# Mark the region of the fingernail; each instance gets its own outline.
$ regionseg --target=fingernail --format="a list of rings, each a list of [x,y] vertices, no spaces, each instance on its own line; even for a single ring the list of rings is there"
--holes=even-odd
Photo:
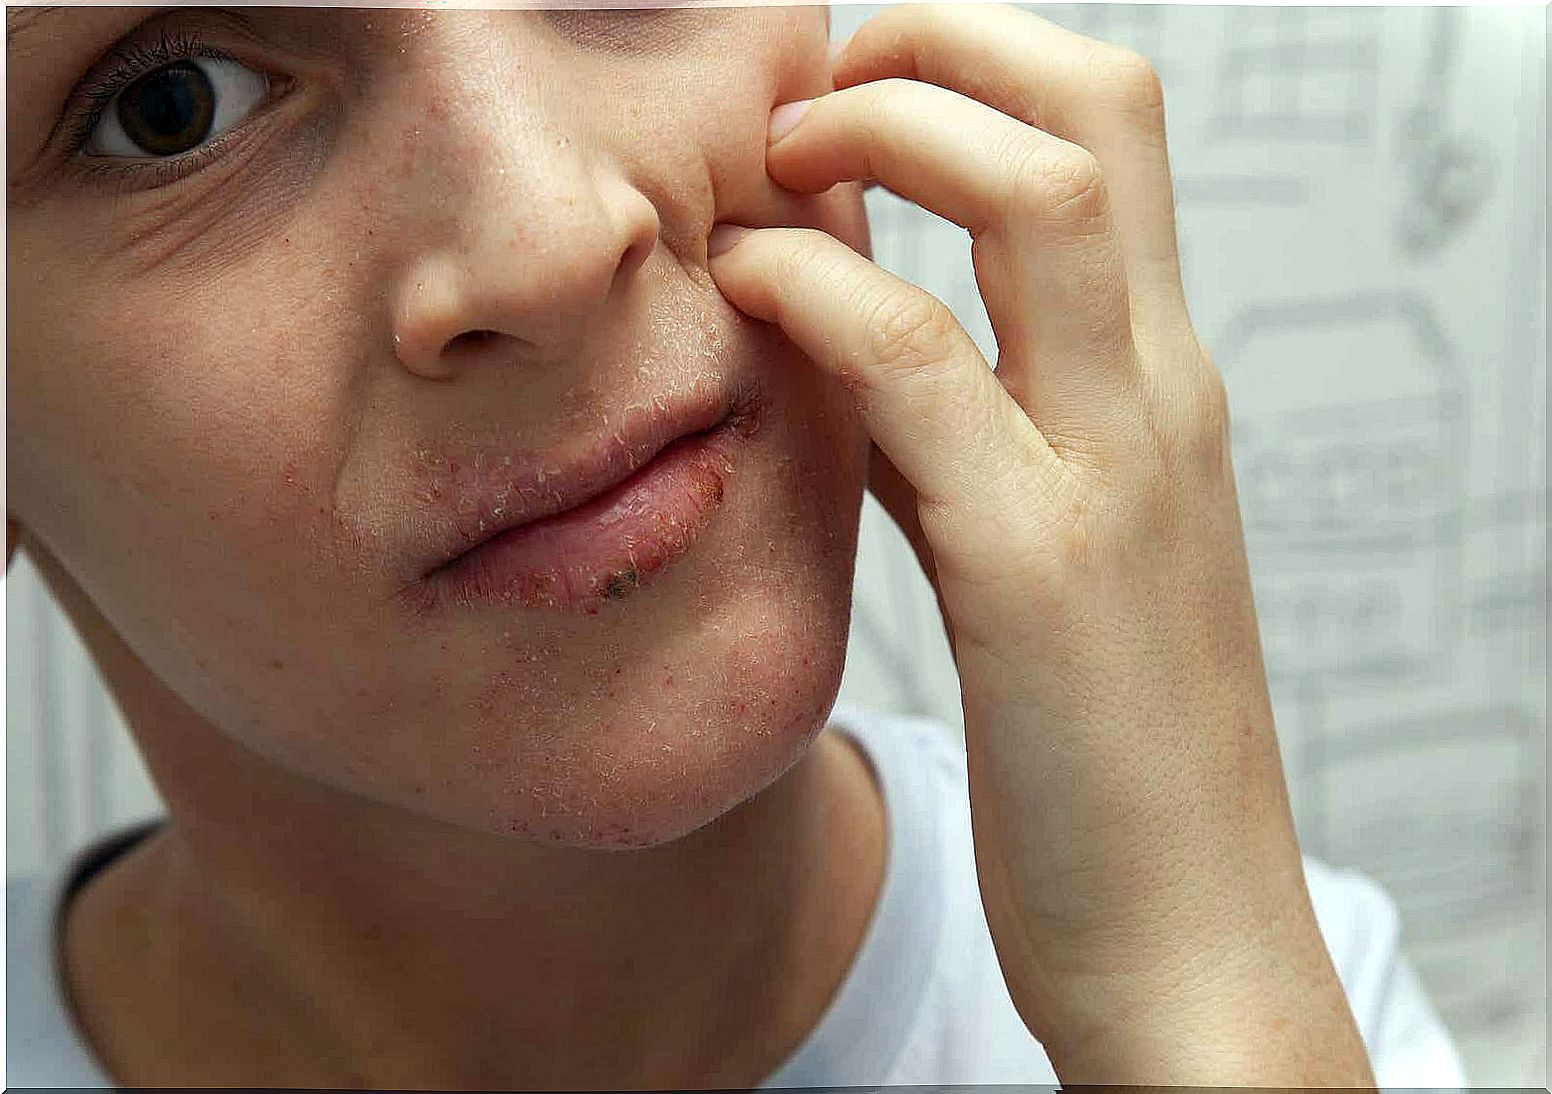
[[[708,258],[715,257],[724,253],[737,243],[749,229],[738,225],[722,223],[714,226],[707,240],[707,252]]]
[[[812,98],[787,103],[775,108],[769,117],[768,143],[774,143],[789,133],[806,112],[814,100]]]

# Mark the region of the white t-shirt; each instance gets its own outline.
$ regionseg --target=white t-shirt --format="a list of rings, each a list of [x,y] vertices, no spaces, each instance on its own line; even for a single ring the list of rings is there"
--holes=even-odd
[[[863,942],[837,995],[809,1037],[760,1087],[764,1088],[900,1085],[1059,1084],[1047,1056],[1016,1014],[1000,971],[976,886],[964,750],[941,724],[840,702],[830,720],[859,743],[880,780],[889,816],[888,861],[882,891]],[[1305,856],[1305,871],[1317,918],[1382,1087],[1466,1087],[1458,1052],[1399,948],[1396,905],[1375,881]],[[7,1081],[10,1086],[112,1087],[65,1005],[54,946],[61,903],[72,887],[154,828],[153,820],[96,841],[44,876],[7,883],[8,1023]]]

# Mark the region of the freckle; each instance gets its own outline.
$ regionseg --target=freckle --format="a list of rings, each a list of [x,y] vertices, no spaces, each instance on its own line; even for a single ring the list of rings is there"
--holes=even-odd
[[[673,676],[669,676],[665,678],[665,685],[671,687],[673,684]]]

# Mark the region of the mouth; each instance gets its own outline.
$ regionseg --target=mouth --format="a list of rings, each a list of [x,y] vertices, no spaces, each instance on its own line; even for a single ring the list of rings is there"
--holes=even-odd
[[[451,603],[497,602],[596,613],[599,602],[627,595],[685,552],[721,504],[742,443],[758,429],[760,402],[756,391],[702,394],[668,406],[658,399],[633,414],[629,428],[615,430],[579,449],[510,456],[476,452],[471,467],[450,461],[438,468],[432,491],[457,516],[420,576],[403,591],[414,606],[424,611]]]

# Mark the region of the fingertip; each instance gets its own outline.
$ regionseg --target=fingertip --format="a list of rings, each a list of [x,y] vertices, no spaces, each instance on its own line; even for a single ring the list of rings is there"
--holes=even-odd
[[[707,255],[709,260],[723,255],[734,246],[749,232],[749,228],[729,223],[720,223],[714,226],[707,239]]]

